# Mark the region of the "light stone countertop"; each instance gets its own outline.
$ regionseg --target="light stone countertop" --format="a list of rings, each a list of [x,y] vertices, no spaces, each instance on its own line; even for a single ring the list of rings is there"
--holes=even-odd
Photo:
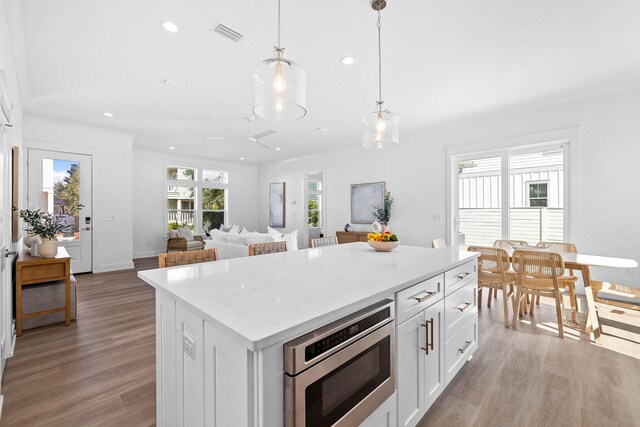
[[[435,249],[407,246],[400,246],[392,252],[382,253],[376,252],[366,243],[354,243],[328,247],[233,259],[161,269],[141,271],[138,276],[161,292],[165,293],[207,321],[227,332],[234,339],[253,352],[297,337],[393,295],[393,293],[469,261],[479,255],[454,248]]]

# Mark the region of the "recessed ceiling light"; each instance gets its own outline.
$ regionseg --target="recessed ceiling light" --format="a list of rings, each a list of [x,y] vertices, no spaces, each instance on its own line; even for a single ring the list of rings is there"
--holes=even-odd
[[[279,151],[282,149],[280,147],[276,147],[275,150],[275,151]]]
[[[324,127],[319,127],[315,129],[316,131],[323,132],[328,132],[328,129]]]
[[[176,147],[172,146],[168,147],[170,150],[175,150]]]
[[[113,117],[113,113],[107,112],[105,112],[104,115],[105,116],[110,118]]]
[[[176,24],[170,21],[166,21],[162,23],[162,27],[167,31],[173,33],[177,32],[178,30],[178,28]]]
[[[350,56],[346,56],[342,58],[341,59],[341,63],[345,65],[350,65],[354,63],[354,58]]]
[[[245,158],[244,157],[240,157],[240,160],[245,160]]]

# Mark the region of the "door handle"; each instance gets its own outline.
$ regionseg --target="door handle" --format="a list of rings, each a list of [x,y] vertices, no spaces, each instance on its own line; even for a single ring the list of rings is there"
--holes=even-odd
[[[84,231],[88,231],[91,230],[91,227],[87,227],[83,228]]]
[[[5,252],[5,257],[9,257],[13,255],[16,255],[17,253],[17,251],[12,251],[8,249],[6,249]]]

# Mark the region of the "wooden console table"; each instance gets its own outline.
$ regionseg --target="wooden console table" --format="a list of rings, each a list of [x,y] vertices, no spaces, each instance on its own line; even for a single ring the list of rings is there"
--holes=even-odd
[[[360,242],[367,242],[367,236],[369,232],[351,231],[353,232],[337,231],[336,233],[337,239],[339,244],[347,243]]]
[[[55,258],[50,258],[32,257],[26,249],[21,252],[16,263],[16,280],[15,284],[16,304],[16,336],[22,336],[22,322],[23,318],[27,318],[65,311],[65,325],[70,326],[70,257],[65,248],[59,245]],[[22,286],[57,281],[65,280],[65,306],[58,308],[22,315]]]

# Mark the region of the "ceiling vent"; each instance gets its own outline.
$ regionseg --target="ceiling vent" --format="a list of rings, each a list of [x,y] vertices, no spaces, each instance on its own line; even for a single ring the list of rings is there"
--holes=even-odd
[[[221,35],[226,38],[234,42],[239,43],[244,37],[244,35],[220,23],[216,23],[210,30]]]

